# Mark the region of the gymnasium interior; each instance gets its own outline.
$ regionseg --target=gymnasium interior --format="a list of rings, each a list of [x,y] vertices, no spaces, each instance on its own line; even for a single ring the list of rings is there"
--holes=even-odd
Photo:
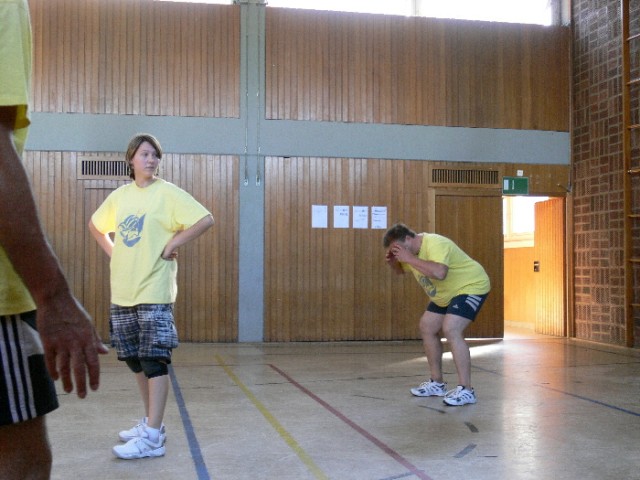
[[[175,319],[180,341],[170,368],[171,388],[166,413],[166,456],[125,462],[112,456],[118,430],[131,427],[143,414],[134,378],[113,351],[101,358],[101,387],[82,401],[58,387],[61,408],[46,417],[54,455],[52,478],[276,480],[515,479],[640,479],[640,40],[640,0],[561,0],[490,2],[476,19],[462,15],[481,2],[426,0],[363,3],[397,10],[346,12],[352,0],[329,9],[323,0],[280,7],[278,1],[240,0],[212,3],[147,0],[29,0],[33,32],[32,122],[24,158],[45,230],[76,295],[90,314],[103,341],[109,344],[109,261],[86,228],[90,216],[110,192],[129,181],[124,154],[129,138],[142,131],[156,135],[164,149],[159,176],[186,190],[213,213],[215,227],[180,251]],[[410,275],[395,276],[384,263],[384,230],[397,222],[450,237],[484,266],[492,281],[492,294],[467,332],[477,404],[447,408],[440,398],[415,398],[408,391],[429,376],[417,322],[429,300]],[[530,12],[513,21],[498,15],[517,3],[539,4],[540,21]],[[444,354],[445,378],[455,384],[455,368],[449,351]],[[454,13],[431,14],[437,4],[450,4]],[[492,17],[485,16],[491,3],[499,4]]]

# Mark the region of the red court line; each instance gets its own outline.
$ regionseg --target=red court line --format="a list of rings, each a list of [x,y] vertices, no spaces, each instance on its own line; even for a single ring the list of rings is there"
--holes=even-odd
[[[330,412],[363,436],[382,450],[396,461],[402,465],[419,478],[423,480],[433,480],[427,474],[418,468],[394,450],[361,427],[309,390],[297,382],[291,377],[273,364],[268,365],[285,378],[293,385],[317,402]]]

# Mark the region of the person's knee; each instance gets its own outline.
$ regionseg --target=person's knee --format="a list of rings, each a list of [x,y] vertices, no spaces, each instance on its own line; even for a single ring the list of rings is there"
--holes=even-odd
[[[463,323],[457,322],[447,322],[445,321],[442,327],[442,331],[444,336],[448,342],[465,342],[464,332],[469,323]]]
[[[423,337],[424,336],[438,337],[441,330],[441,325],[439,322],[435,322],[433,318],[427,317],[422,317],[419,323],[419,329]]]
[[[162,376],[168,374],[168,368],[167,363],[161,360],[149,359],[141,359],[140,364],[145,375],[149,379]]]
[[[51,449],[48,439],[44,417],[40,417],[20,423],[0,427],[0,468],[0,477],[4,480],[22,480],[26,478],[40,480],[46,480],[50,478],[52,463],[52,456]]]

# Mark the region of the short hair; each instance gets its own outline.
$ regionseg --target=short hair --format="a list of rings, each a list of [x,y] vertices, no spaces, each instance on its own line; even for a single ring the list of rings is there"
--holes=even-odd
[[[403,223],[397,223],[390,227],[387,231],[384,236],[383,240],[383,244],[384,248],[388,248],[392,242],[400,240],[401,241],[407,237],[415,238],[417,234]]]
[[[150,134],[145,133],[141,133],[134,136],[129,142],[125,157],[129,171],[129,177],[133,180],[135,180],[135,173],[131,166],[131,161],[142,143],[147,142],[152,145],[156,152],[158,158],[162,159],[162,148],[157,138]]]

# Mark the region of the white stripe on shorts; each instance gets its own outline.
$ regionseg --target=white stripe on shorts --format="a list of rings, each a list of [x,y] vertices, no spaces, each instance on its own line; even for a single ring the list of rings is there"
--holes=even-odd
[[[29,367],[28,358],[31,349],[27,346],[33,343],[24,337],[31,337],[32,332],[24,329],[32,330],[30,326],[16,315],[0,317],[0,352],[8,396],[10,413],[15,423],[36,417],[36,411]]]

